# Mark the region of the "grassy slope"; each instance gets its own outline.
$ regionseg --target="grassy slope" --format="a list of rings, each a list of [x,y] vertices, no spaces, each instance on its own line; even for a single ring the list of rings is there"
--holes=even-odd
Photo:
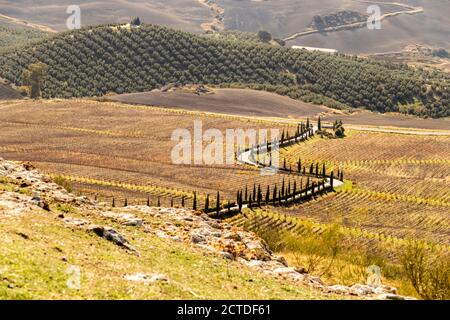
[[[133,255],[109,242],[83,230],[64,226],[63,222],[57,217],[57,209],[50,213],[37,212],[20,217],[10,218],[0,217],[0,299],[239,299],[320,299],[329,298],[311,289],[269,278],[242,266],[236,262],[230,262],[209,254],[189,248],[184,245],[166,241],[137,228],[120,226],[113,223],[108,223],[130,240],[140,252],[141,258]],[[170,282],[149,285],[123,280],[123,274],[140,273],[161,273],[168,276]],[[79,266],[81,270],[81,290],[70,290],[66,284],[68,279],[67,268],[72,265]],[[74,211],[69,216],[86,218],[86,213]],[[0,183],[0,190],[10,190],[16,187]],[[107,223],[89,215],[90,222],[102,224]],[[157,224],[162,222],[146,218],[147,224]]]

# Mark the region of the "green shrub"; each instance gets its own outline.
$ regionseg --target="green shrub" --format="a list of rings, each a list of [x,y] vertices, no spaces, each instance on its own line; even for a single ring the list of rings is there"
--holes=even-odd
[[[416,291],[423,299],[432,300],[446,300],[450,299],[450,260],[447,254],[440,252],[434,247],[428,247],[424,242],[418,241],[410,241],[402,257],[402,264],[406,275]]]
[[[58,176],[53,179],[53,182],[63,187],[66,191],[70,193],[73,192],[73,188],[72,184],[63,177],[62,176]]]

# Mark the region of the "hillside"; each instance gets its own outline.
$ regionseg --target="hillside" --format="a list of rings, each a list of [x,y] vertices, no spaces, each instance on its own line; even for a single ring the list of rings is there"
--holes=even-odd
[[[395,294],[395,289],[385,286],[374,289],[366,285],[340,286],[327,286],[319,278],[311,276],[299,269],[289,267],[285,259],[272,254],[265,243],[253,233],[216,221],[201,213],[183,209],[136,206],[117,209],[91,200],[85,197],[76,197],[33,169],[32,165],[9,162],[0,158],[0,228],[2,235],[0,242],[0,298],[5,299],[325,299],[340,299],[355,296],[372,299],[404,299]]]
[[[298,118],[305,117],[313,117],[320,113],[333,112],[329,108],[305,103],[282,96],[267,92],[261,91],[242,89],[230,89],[226,88],[212,90],[206,94],[199,94],[183,91],[183,89],[170,92],[157,91],[113,96],[107,99],[114,101],[135,104],[176,108],[206,112],[211,112],[225,114],[265,117],[294,117]]]
[[[35,29],[15,26],[9,23],[7,23],[0,18],[0,52],[6,52],[27,44],[33,43],[40,40],[44,39],[47,35],[46,33]]]
[[[20,93],[6,85],[0,83],[0,100],[4,100],[21,99],[22,97],[22,95]]]
[[[69,16],[66,12],[67,8],[71,5],[79,5],[82,12],[82,22],[84,26],[89,25],[95,25],[109,23],[120,23],[129,22],[132,17],[139,16],[143,21],[170,26],[187,31],[199,32],[202,30],[200,26],[201,24],[209,21],[211,15],[208,9],[196,0],[136,0],[132,1],[114,0],[107,1],[107,8],[105,8],[105,2],[96,0],[92,1],[52,0],[21,0],[19,6],[16,0],[2,0],[0,4],[1,13],[10,17],[37,24],[45,25],[57,31],[67,31],[66,21]]]
[[[450,115],[448,96],[450,75],[442,73],[425,71],[391,63],[377,62],[368,59],[290,49],[237,41],[217,40],[158,26],[146,25],[128,30],[120,27],[104,26],[73,32],[63,33],[19,52],[11,52],[0,56],[0,75],[17,85],[21,84],[22,70],[31,63],[40,61],[48,65],[49,69],[43,88],[44,97],[68,97],[100,96],[110,92],[125,93],[146,91],[172,83],[236,84],[240,86],[258,85],[258,89],[269,87],[272,91],[301,99],[313,95],[315,102],[333,106],[343,104],[353,107],[363,107],[381,112],[400,111],[424,116],[441,117]]]

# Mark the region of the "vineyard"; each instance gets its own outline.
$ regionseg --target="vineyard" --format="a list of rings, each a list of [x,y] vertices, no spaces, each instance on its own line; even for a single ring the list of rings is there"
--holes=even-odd
[[[251,87],[255,89],[265,89],[297,99],[338,108],[361,107],[382,112],[398,111],[437,118],[449,116],[449,74],[412,68],[404,65],[382,62],[339,54],[333,55],[245,42],[238,40],[216,39],[173,30],[165,27],[144,25],[136,28],[123,28],[119,26],[104,26],[63,33],[18,51],[13,51],[0,55],[0,76],[19,86],[23,85],[22,73],[31,63],[42,62],[48,66],[48,72],[43,85],[43,96],[64,98],[94,96],[100,96],[110,93],[120,93],[142,92],[162,87],[170,83],[188,83]]]
[[[116,206],[127,204],[143,204],[192,207],[195,191],[198,207],[202,208],[207,195],[211,195],[211,203],[215,204],[216,193],[220,190],[222,203],[235,202],[237,193],[246,189],[248,194],[252,193],[254,187],[260,187],[265,194],[268,186],[271,191],[277,186],[279,190],[283,184],[292,191],[295,182],[298,187],[306,185],[307,179],[289,172],[268,176],[261,175],[259,169],[240,165],[176,165],[171,162],[171,150],[177,143],[171,140],[171,134],[175,129],[184,128],[193,131],[194,120],[202,120],[204,130],[214,128],[224,132],[228,129],[278,129],[282,132],[293,134],[298,127],[262,120],[163,108],[133,106],[111,103],[103,103],[92,101],[54,101],[26,101],[2,105],[2,134],[0,138],[0,153],[3,157],[14,160],[31,161],[39,169],[58,179],[66,181],[76,192],[87,195],[110,204],[114,201]],[[321,179],[311,176],[308,180],[311,184]]]
[[[321,223],[329,223],[339,218],[346,227],[356,227],[375,233],[404,239],[409,238],[420,238],[429,241],[448,245],[450,240],[450,227],[448,223],[450,216],[450,164],[449,160],[450,150],[450,138],[440,137],[350,131],[345,139],[329,139],[318,136],[304,143],[285,148],[280,156],[293,166],[300,158],[305,163],[324,163],[331,168],[343,170],[348,180],[346,185],[335,193],[320,197],[312,201],[288,208],[280,208],[276,211],[286,215],[309,218]]]
[[[328,237],[329,230],[338,222],[336,238],[339,239],[339,270],[330,271],[330,281],[336,281],[336,275],[343,274],[340,269],[352,274],[339,282],[361,281],[366,265],[381,264],[394,282],[400,276],[399,261],[410,239],[419,239],[444,256],[450,251],[450,187],[449,136],[413,135],[346,130],[346,137],[339,139],[327,132],[318,132],[307,124],[175,109],[86,100],[19,100],[0,102],[2,133],[0,137],[0,155],[11,160],[29,161],[67,189],[115,207],[138,205],[194,208],[211,214],[218,213],[229,223],[255,232],[269,242],[274,235],[280,239],[315,242]],[[240,163],[217,165],[177,165],[172,162],[171,151],[177,142],[171,139],[173,130],[182,128],[192,131],[195,120],[202,120],[203,131],[214,128],[222,132],[228,129],[278,129],[278,135],[270,138],[280,142],[280,159],[278,171],[275,175],[262,175],[259,166],[271,166],[273,146],[268,139],[256,145],[248,141],[242,149],[235,144],[233,149]],[[296,260],[303,252],[294,248],[285,254],[302,265],[304,260]]]

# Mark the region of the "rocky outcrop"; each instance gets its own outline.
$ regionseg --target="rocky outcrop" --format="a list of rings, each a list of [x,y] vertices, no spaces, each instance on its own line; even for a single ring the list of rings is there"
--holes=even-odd
[[[229,260],[234,261],[266,275],[309,286],[326,293],[360,297],[370,299],[407,299],[397,295],[394,288],[382,286],[376,288],[365,285],[357,284],[350,286],[335,285],[331,286],[325,284],[320,278],[307,274],[304,269],[289,266],[283,257],[275,255],[264,241],[253,233],[216,220],[202,213],[184,209],[137,206],[115,209],[96,203],[85,197],[77,197],[38,172],[31,165],[6,161],[0,158],[0,185],[12,184],[18,188],[13,191],[0,191],[0,218],[16,217],[26,214],[32,214],[38,210],[48,215],[55,204],[70,204],[81,210],[90,213],[82,218],[71,216],[70,212],[58,215],[63,226],[82,229],[92,233],[130,252],[139,256],[138,250],[117,230],[112,227],[90,223],[89,217],[94,216],[102,220],[117,223],[124,228],[141,228],[147,232],[169,241],[185,243],[194,250],[202,250]],[[169,280],[163,275],[141,274],[123,275],[126,280],[147,283]]]

